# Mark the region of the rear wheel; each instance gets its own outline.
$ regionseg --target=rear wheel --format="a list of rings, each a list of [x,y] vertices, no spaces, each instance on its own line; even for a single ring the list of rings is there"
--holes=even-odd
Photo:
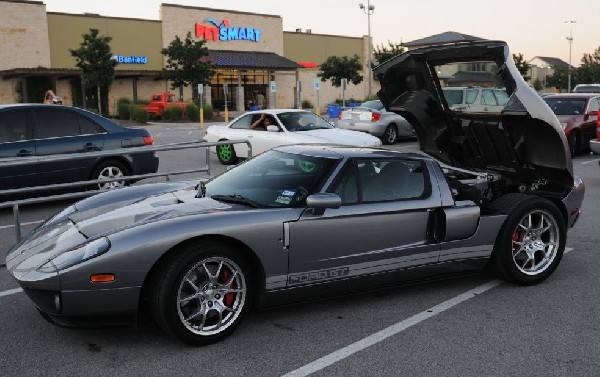
[[[383,144],[389,145],[395,143],[397,139],[398,135],[398,131],[395,124],[392,123],[387,126],[382,136],[381,137]]]
[[[219,160],[221,164],[226,165],[233,165],[237,163],[238,159],[236,155],[235,150],[232,144],[226,144],[224,145],[220,145],[216,147],[217,155]]]
[[[220,340],[231,334],[240,323],[250,307],[253,294],[250,270],[245,260],[239,257],[229,245],[212,241],[202,243],[186,248],[162,264],[155,275],[150,292],[150,308],[157,323],[166,331],[173,334],[184,342],[194,345],[206,345]]]
[[[108,160],[100,163],[93,171],[91,179],[103,180],[107,180],[121,177],[125,176],[130,175],[129,169],[122,163],[118,161],[114,160]],[[127,181],[111,181],[113,182],[100,183],[91,187],[94,189],[106,190],[111,189],[122,187],[128,185]]]
[[[546,199],[524,195],[517,194],[504,196],[490,206],[497,211],[508,215],[497,237],[494,247],[491,263],[491,267],[501,278],[519,285],[530,285],[538,283],[550,276],[559,264],[563,254],[566,238],[566,230],[564,220],[557,207]]]

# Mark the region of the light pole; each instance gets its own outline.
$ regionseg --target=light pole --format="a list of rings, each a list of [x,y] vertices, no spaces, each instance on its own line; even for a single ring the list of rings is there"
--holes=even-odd
[[[571,20],[563,22],[566,24],[569,24],[570,30],[569,37],[565,38],[568,40],[569,44],[569,55],[568,76],[568,92],[571,92],[571,66],[572,46],[573,39],[572,34],[573,24],[577,23],[575,22],[577,21]]]
[[[368,24],[368,60],[367,64],[368,72],[368,96],[371,97],[372,91],[372,67],[371,61],[372,63],[372,50],[371,31],[371,27],[370,16],[374,13],[375,5],[370,4],[370,0],[368,0],[366,8],[363,3],[359,3],[359,8],[363,10],[367,14]]]

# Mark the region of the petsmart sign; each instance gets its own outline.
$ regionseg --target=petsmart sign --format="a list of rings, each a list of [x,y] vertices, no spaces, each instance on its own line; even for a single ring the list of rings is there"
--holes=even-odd
[[[211,18],[209,18],[204,21],[215,26],[207,26],[197,23],[195,25],[195,34],[197,38],[204,38],[205,40],[220,41],[226,41],[243,40],[253,42],[260,42],[260,38],[262,33],[259,29],[241,26],[242,27],[231,27],[228,19],[223,19],[222,23],[217,23],[217,21]]]

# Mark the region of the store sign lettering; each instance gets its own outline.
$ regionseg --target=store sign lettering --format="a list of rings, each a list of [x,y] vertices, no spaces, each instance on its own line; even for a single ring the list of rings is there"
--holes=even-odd
[[[111,57],[111,59],[123,64],[147,64],[148,61],[147,56],[131,56],[115,55]]]
[[[210,18],[204,21],[215,25],[215,27],[202,25],[203,24],[195,23],[195,34],[198,39],[202,37],[206,40],[219,41],[245,40],[255,42],[260,42],[261,32],[259,29],[244,27],[229,27],[229,19],[224,19],[219,25],[214,19]]]

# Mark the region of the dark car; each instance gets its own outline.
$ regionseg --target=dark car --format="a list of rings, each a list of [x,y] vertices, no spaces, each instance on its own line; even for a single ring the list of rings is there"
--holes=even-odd
[[[115,150],[115,155],[57,162],[44,162],[43,159],[36,163],[11,167],[0,165],[0,190],[81,181],[93,179],[114,178],[122,176],[143,174],[156,172],[158,168],[158,158],[154,152],[129,154],[122,148],[135,147],[153,144],[153,138],[147,130],[140,128],[129,128],[119,125],[104,117],[75,107],[35,104],[0,105],[0,158],[16,158],[32,156],[43,157],[47,155]],[[125,180],[97,185],[101,190],[125,185]]]
[[[600,94],[586,93],[569,93],[567,94],[559,94],[543,97],[543,99],[557,116],[566,134],[572,156],[580,152],[589,151],[590,147],[590,140],[596,139],[598,116],[598,112],[600,109]]]

